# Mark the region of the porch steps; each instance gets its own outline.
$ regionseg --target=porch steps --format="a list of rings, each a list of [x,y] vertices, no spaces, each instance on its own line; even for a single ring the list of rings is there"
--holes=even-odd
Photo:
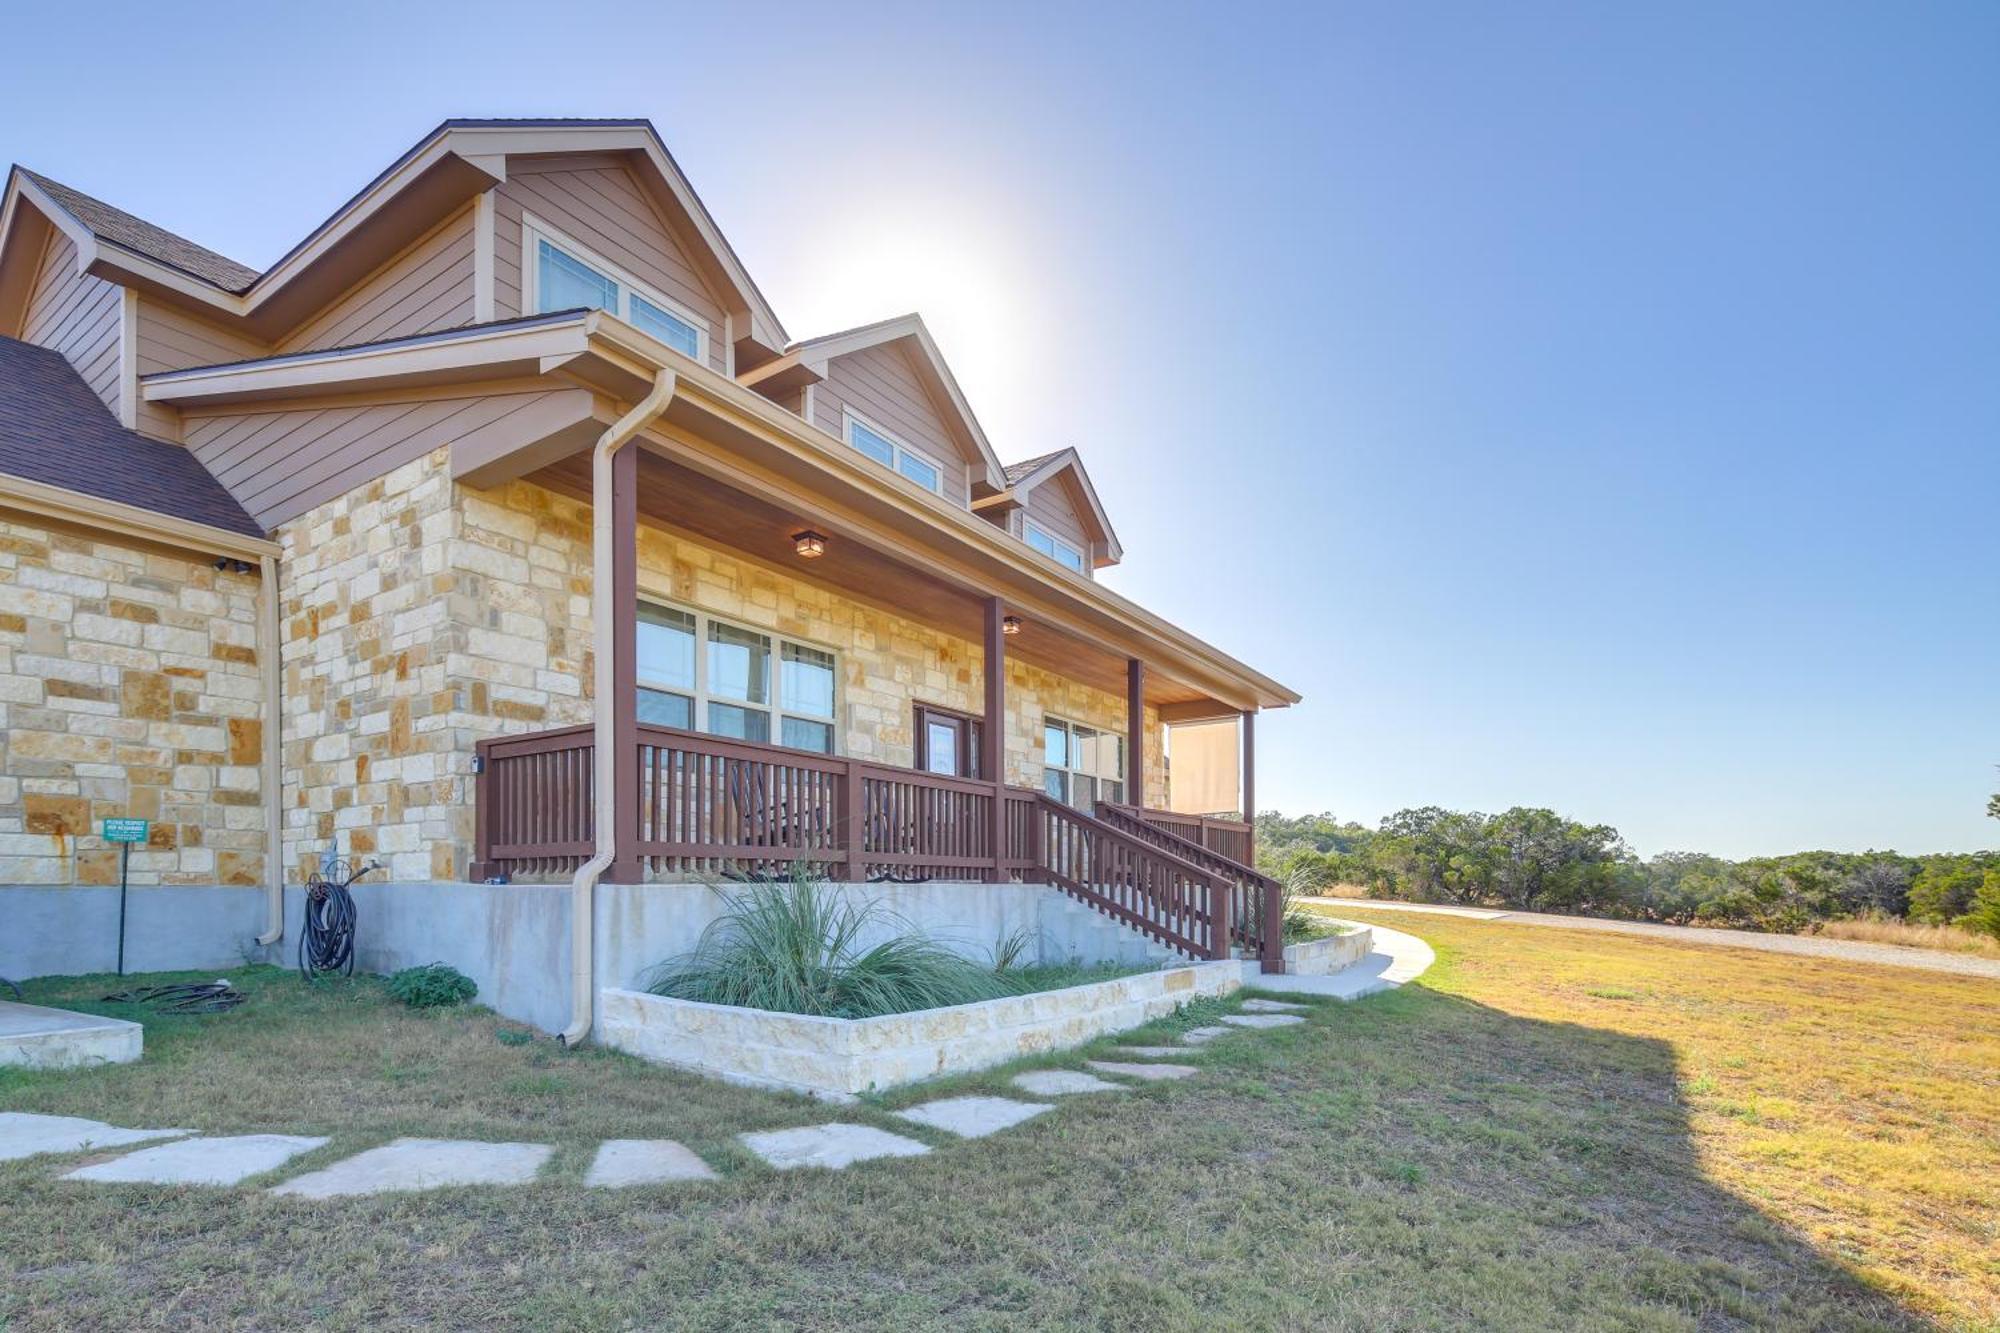
[[[1105,963],[1123,966],[1163,967],[1188,961],[1178,950],[1145,936],[1137,929],[1109,917],[1090,905],[1059,890],[1044,896],[1040,910],[1040,928],[1045,948],[1052,948],[1062,956],[1086,963]]]

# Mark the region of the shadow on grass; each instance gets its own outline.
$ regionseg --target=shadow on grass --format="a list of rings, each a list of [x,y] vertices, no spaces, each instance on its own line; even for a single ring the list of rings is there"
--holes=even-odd
[[[1924,1322],[1703,1173],[1669,1043],[1517,1016],[1417,986],[1355,1004],[1316,1004],[1305,1025],[1231,1035],[1202,1048],[1196,1079],[1064,1101],[1056,1111],[986,1141],[944,1142],[928,1158],[871,1163],[842,1174],[746,1172],[704,1187],[585,1192],[569,1181],[308,1207],[243,1192],[80,1190],[27,1170],[0,1173],[11,1236],[0,1257],[0,1321],[128,1327],[142,1322],[353,1327],[417,1324],[553,1328],[897,1327],[1584,1329],[1909,1328]],[[522,1071],[496,1062],[491,1020],[435,1018],[452,1040],[406,1043],[401,1011],[376,1012],[363,999],[349,1017],[383,1045],[335,1096],[347,1126],[436,1104],[458,1125],[534,1126],[533,1138],[573,1142],[667,1129],[712,1153],[738,1129],[882,1116],[879,1108],[831,1108],[744,1092],[622,1061],[556,1063],[543,1071],[575,1085],[565,1097],[507,1085]],[[285,1080],[287,1043],[331,1019],[309,1012],[254,1044],[232,1077]],[[898,1105],[951,1091],[1013,1092],[999,1070],[884,1099]],[[1164,1021],[1045,1065],[1168,1034],[1185,1019]],[[163,1041],[168,1070],[212,1040]]]

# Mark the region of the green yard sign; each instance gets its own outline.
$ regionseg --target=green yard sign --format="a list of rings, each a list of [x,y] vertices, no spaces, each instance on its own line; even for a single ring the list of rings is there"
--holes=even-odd
[[[130,849],[132,844],[146,842],[149,835],[149,820],[135,818],[107,818],[102,821],[102,836],[106,841],[121,845],[119,916],[119,930],[117,960],[118,975],[124,975],[124,962]]]
[[[144,819],[126,818],[107,818],[102,821],[102,836],[106,841],[114,843],[142,843],[148,840],[149,832],[149,821]]]

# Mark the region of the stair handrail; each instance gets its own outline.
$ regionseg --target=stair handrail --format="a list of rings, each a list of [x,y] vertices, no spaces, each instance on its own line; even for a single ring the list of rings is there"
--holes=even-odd
[[[1234,923],[1234,933],[1257,952],[1267,971],[1283,970],[1282,920],[1283,885],[1277,879],[1145,819],[1143,811],[1109,802],[1098,802],[1097,817],[1104,822],[1169,851],[1240,881],[1247,897],[1253,886],[1261,891],[1262,909],[1259,916],[1276,927],[1254,931],[1248,920]]]
[[[1060,819],[1072,821],[1089,836],[1120,845],[1128,851],[1151,858],[1179,872],[1208,891],[1208,910],[1189,904],[1186,914],[1206,927],[1207,941],[1130,912],[1091,885],[1062,874],[1055,863],[1053,847],[1043,846],[1044,869],[1056,887],[1196,958],[1228,958],[1233,932],[1230,926],[1230,897],[1214,871],[1168,849],[1162,848],[1041,791],[1036,795],[1037,808]],[[1161,903],[1163,911],[1174,905]]]

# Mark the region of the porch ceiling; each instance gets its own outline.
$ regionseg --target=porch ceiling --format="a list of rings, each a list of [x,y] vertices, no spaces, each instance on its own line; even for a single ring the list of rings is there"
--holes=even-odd
[[[958,636],[977,645],[983,636],[983,598],[933,575],[918,560],[849,535],[833,533],[826,515],[778,505],[710,477],[649,447],[639,460],[639,522],[696,537],[795,579],[832,589],[867,605]],[[1008,639],[1007,652],[1018,659],[1118,696],[1125,692],[1127,658],[1010,604],[1023,621],[1022,632]],[[1147,700],[1177,715],[1231,712],[1229,706],[1148,662]],[[579,454],[540,469],[527,479],[586,502],[590,495],[589,455]],[[792,535],[807,527],[829,535],[826,554],[809,562],[796,556]]]

